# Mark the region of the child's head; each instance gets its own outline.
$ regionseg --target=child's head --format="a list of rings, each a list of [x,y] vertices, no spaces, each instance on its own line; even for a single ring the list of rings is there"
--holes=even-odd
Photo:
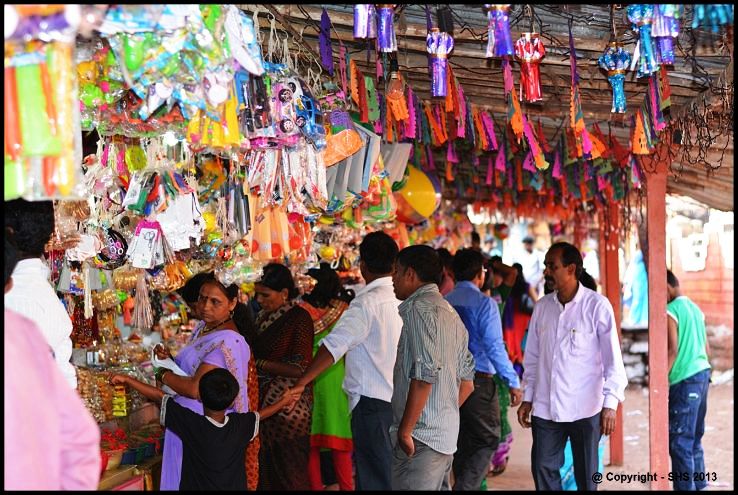
[[[233,402],[239,391],[239,384],[232,374],[226,369],[220,368],[216,368],[204,374],[200,380],[199,385],[200,398],[204,408],[214,411],[222,411],[227,409]]]

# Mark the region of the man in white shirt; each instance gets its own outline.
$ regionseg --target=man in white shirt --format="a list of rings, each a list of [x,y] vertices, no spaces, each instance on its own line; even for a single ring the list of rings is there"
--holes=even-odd
[[[524,249],[516,253],[514,257],[514,261],[520,263],[523,268],[523,276],[528,284],[535,289],[538,296],[543,294],[544,265],[543,260],[543,253],[534,247],[534,239],[527,235],[522,241]]]
[[[360,246],[360,270],[367,285],[359,291],[333,329],[323,340],[311,364],[292,388],[286,394],[298,395],[303,393],[304,387],[346,354],[343,388],[348,396],[354,447],[354,455],[356,470],[356,490],[391,490],[392,448],[389,432],[392,421],[391,401],[393,390],[393,372],[402,325],[398,309],[400,301],[395,297],[391,275],[393,265],[398,253],[398,246],[391,237],[383,232],[372,232],[365,237]]]
[[[5,307],[25,316],[37,325],[52,350],[56,362],[65,379],[73,388],[77,388],[77,382],[75,368],[70,362],[73,347],[70,337],[73,327],[69,315],[57,295],[49,280],[50,271],[42,259],[44,247],[51,237],[54,229],[54,213],[52,201],[27,201],[19,199],[5,202],[5,232],[11,242],[17,247],[20,260],[12,273],[13,287],[4,297]]]
[[[612,307],[605,297],[579,284],[583,261],[580,253],[572,244],[561,242],[553,244],[545,256],[545,280],[552,285],[554,292],[543,297],[536,304],[531,318],[524,360],[523,401],[518,410],[518,422],[525,428],[533,427],[532,472],[536,490],[561,490],[560,468],[564,461],[564,450],[568,437],[571,441],[576,484],[580,490],[597,490],[592,478],[598,467],[598,444],[601,434],[609,435],[614,431],[616,409],[623,400],[627,381]]]

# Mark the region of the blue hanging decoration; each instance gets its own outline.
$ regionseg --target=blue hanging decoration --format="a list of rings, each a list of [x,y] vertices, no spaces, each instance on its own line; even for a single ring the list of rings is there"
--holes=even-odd
[[[624,89],[624,84],[625,74],[631,62],[631,57],[621,42],[611,42],[603,54],[599,57],[598,62],[600,67],[607,72],[608,80],[612,86],[613,98],[611,113],[625,113],[626,109],[626,97]]]
[[[695,4],[693,17],[692,28],[696,29],[700,27],[710,27],[713,33],[717,33],[720,27],[724,25],[733,25],[734,6],[730,4]]]
[[[514,49],[510,31],[510,22],[509,13],[511,4],[485,4],[484,7],[488,14],[488,41],[486,57],[512,57],[514,53]]]
[[[640,59],[640,64],[636,77],[645,77],[656,71],[658,67],[654,52],[651,31],[654,9],[654,5],[650,4],[634,4],[627,7],[627,14],[629,19],[633,25],[633,29],[638,30],[640,38],[634,54],[634,59]]]
[[[377,38],[378,52],[392,52],[397,51],[397,44],[393,20],[395,4],[377,4],[378,25]]]
[[[331,22],[326,9],[323,9],[321,17],[319,40],[321,63],[328,72],[331,77],[334,75],[334,66],[330,32],[331,26]]]

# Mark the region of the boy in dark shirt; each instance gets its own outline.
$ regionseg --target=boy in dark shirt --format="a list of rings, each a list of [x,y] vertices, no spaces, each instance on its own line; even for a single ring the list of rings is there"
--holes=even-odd
[[[205,415],[200,415],[176,403],[171,396],[156,388],[125,375],[115,374],[110,377],[113,384],[126,384],[153,401],[161,401],[161,423],[179,436],[182,440],[183,450],[180,490],[246,490],[245,454],[247,446],[258,434],[260,419],[268,418],[292,403],[287,396],[257,412],[237,413],[233,412],[226,415],[225,411],[233,402],[239,391],[239,383],[227,369],[217,368],[204,374],[199,383],[199,392]]]

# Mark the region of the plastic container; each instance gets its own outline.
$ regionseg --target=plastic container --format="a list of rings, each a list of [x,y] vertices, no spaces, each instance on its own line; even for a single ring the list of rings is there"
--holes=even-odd
[[[146,445],[142,445],[137,447],[132,447],[126,450],[123,454],[121,464],[124,465],[133,465],[141,463],[143,461],[147,447]]]

